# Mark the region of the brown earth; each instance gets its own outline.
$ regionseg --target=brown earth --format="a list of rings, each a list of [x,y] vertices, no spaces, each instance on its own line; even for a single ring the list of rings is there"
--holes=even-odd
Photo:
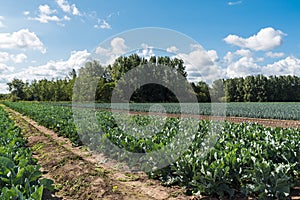
[[[274,127],[293,128],[300,128],[300,120],[288,120],[270,119],[258,118],[238,117],[233,117],[227,116],[223,117],[217,116],[195,115],[191,114],[171,114],[152,112],[140,112],[130,111],[129,114],[136,115],[161,115],[169,117],[189,117],[198,119],[203,120],[213,120],[226,121],[236,123],[248,122],[261,124],[267,127]],[[128,111],[116,110],[112,110],[112,112],[126,112]]]
[[[73,147],[69,140],[58,136],[52,131],[42,126],[40,126],[34,121],[6,107],[5,108],[10,116],[21,129],[24,135],[28,140],[28,146],[33,149],[33,156],[38,159],[38,164],[42,166],[41,170],[46,178],[54,180],[56,191],[51,193],[46,191],[43,199],[48,199],[52,200],[59,199],[80,199],[84,200],[93,199],[152,199],[156,200],[161,199],[172,199],[176,200],[183,199],[215,199],[208,197],[203,197],[185,196],[184,189],[177,187],[163,187],[158,180],[149,180],[144,172],[127,172],[119,169],[127,167],[121,164],[107,158],[101,154],[95,154],[82,147]],[[239,123],[244,121],[255,122],[268,126],[299,127],[299,121],[279,120],[270,120],[247,118],[229,117],[225,120]],[[300,199],[300,187],[296,187],[292,192],[292,199]],[[193,116],[202,119],[213,119],[206,116]],[[144,114],[139,112],[137,113],[131,112],[131,114]],[[214,118],[217,120],[224,120],[224,118]],[[177,117],[180,115],[169,115],[168,116]],[[191,117],[189,114],[182,117]]]

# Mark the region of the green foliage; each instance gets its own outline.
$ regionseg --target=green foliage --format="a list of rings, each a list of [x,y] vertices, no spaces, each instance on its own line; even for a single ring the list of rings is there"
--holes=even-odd
[[[260,199],[288,199],[291,187],[295,185],[299,177],[300,165],[300,151],[299,147],[300,139],[299,129],[267,128],[261,125],[249,123],[234,124],[226,122],[221,124],[200,120],[198,130],[195,134],[192,143],[175,162],[167,167],[150,171],[148,176],[159,179],[166,185],[176,184],[186,187],[188,194],[198,194],[232,198],[237,194],[242,197],[250,196]],[[93,114],[97,120],[96,124],[91,120],[82,118],[80,125],[80,139],[84,142],[88,142],[90,149],[104,152],[108,156],[127,162],[129,166],[133,163],[127,153],[118,152],[112,148],[107,148],[102,139],[106,138],[117,147],[131,152],[140,153],[150,152],[161,149],[180,133],[183,137],[177,145],[184,143],[185,131],[181,126],[179,118],[167,118],[164,122],[160,117],[146,116],[115,115],[107,111],[96,111],[81,108],[77,110],[82,113],[87,112]],[[70,107],[36,103],[9,103],[8,105],[25,113],[35,113],[31,110],[39,110],[34,115],[45,118],[41,121],[48,122],[50,127],[55,128],[54,124],[58,121],[63,125],[59,131],[70,131],[75,135],[77,130],[71,119],[72,113]],[[159,130],[146,126],[150,123],[156,124]],[[137,131],[136,126],[144,127],[142,132]],[[116,121],[115,116],[121,116],[123,120]],[[190,121],[190,126],[193,127],[193,119],[185,118]],[[8,166],[13,165],[8,161],[2,160]],[[150,158],[141,162],[151,162]],[[218,136],[212,134],[217,130]],[[203,150],[207,149],[206,155]],[[213,144],[213,148],[208,148]],[[5,170],[4,174],[9,173]]]
[[[300,78],[296,76],[274,76],[266,77],[262,75],[258,75],[254,76],[248,76],[244,78],[243,77],[237,78],[232,78],[228,79],[224,82],[226,98],[226,102],[291,102],[300,101]]]
[[[21,200],[30,199],[35,200],[42,199],[42,196],[44,188],[51,190],[52,181],[47,179],[40,180],[42,173],[40,170],[40,166],[36,164],[36,160],[32,158],[32,154],[31,150],[26,147],[26,140],[22,137],[20,129],[14,125],[14,122],[8,118],[8,115],[4,111],[2,107],[0,107],[0,199],[16,199]]]

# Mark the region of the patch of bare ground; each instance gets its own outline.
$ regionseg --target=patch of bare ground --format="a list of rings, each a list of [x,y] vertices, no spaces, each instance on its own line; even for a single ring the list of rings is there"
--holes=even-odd
[[[274,127],[293,128],[300,128],[300,120],[290,120],[270,119],[259,118],[239,117],[235,117],[227,116],[223,117],[215,116],[195,115],[191,114],[167,114],[163,113],[163,115],[170,117],[189,117],[198,119],[203,120],[213,120],[226,121],[236,123],[248,122],[261,124],[267,127]],[[130,111],[130,114],[137,115],[137,114],[142,115],[159,115],[158,113],[150,112],[138,112]],[[123,112],[119,110],[115,110],[117,111],[112,111],[115,112]]]
[[[130,111],[129,112],[125,110],[115,110],[107,109],[97,108],[97,110],[105,110],[113,112],[123,112],[128,113],[132,115],[157,115],[161,116],[162,115],[168,117],[176,117],[174,118],[180,117],[187,118],[189,117],[198,119],[203,120],[213,120],[226,121],[236,123],[248,122],[261,124],[267,127],[273,127],[294,128],[300,128],[300,120],[291,120],[271,119],[259,118],[239,117],[227,116],[223,117],[217,116],[197,115],[193,114],[172,114],[168,113],[150,112]]]

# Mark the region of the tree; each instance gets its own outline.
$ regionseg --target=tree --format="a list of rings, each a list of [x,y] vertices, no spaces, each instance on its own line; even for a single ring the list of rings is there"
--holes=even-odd
[[[236,100],[237,86],[236,79],[229,79],[225,81],[225,96],[226,102],[234,102],[238,100]]]
[[[202,81],[199,81],[196,86],[192,81],[191,86],[193,88],[194,92],[197,97],[198,102],[210,102],[211,99],[210,98],[209,88],[208,84]]]
[[[11,93],[13,100],[24,100],[25,98],[25,84],[22,80],[14,78],[12,82],[7,83],[7,84],[9,88],[9,90]]]
[[[96,95],[98,86],[98,82],[102,79],[104,79],[104,74],[105,70],[103,66],[97,61],[93,61],[91,62],[87,62],[83,68],[79,69],[79,74],[74,85],[74,89],[73,100],[78,101],[92,101],[98,98],[94,95]]]
[[[225,86],[224,88],[225,83],[224,79],[219,79],[214,81],[213,82],[212,87],[210,91],[211,97],[211,101],[214,102],[224,102],[225,100]]]

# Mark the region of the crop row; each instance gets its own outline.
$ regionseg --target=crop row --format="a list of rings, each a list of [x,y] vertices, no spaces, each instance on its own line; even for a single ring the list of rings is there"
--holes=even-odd
[[[5,103],[10,107],[31,117],[47,127],[52,128],[61,134],[69,137],[76,144],[86,144],[90,149],[103,152],[112,158],[124,161],[131,167],[145,169],[150,177],[159,179],[166,185],[177,184],[186,188],[188,193],[207,195],[232,197],[237,194],[241,196],[252,196],[261,199],[283,199],[288,198],[291,189],[296,183],[299,178],[300,164],[300,151],[299,147],[300,139],[299,129],[267,128],[261,125],[248,123],[237,124],[225,122],[218,123],[211,121],[206,121],[189,118],[184,119],[134,115],[129,115],[122,113],[114,113],[89,109],[74,109],[64,106],[53,106],[49,104],[31,103],[21,102],[23,103]],[[167,165],[162,165],[162,160],[166,160]],[[158,155],[152,152],[159,152]]]
[[[128,110],[132,111],[145,112],[164,112],[172,114],[186,114],[209,115],[213,115],[222,116],[226,114],[225,116],[258,118],[273,119],[300,120],[300,102],[267,102],[259,103],[255,102],[247,103],[198,103],[200,104],[184,103],[180,104],[174,103],[161,103],[157,104],[149,103],[132,103],[128,104],[120,103],[104,103],[88,104],[90,103],[76,104],[68,103],[46,103],[44,104],[63,106],[74,106],[87,107],[101,109]]]
[[[52,181],[47,179],[41,179],[42,173],[40,170],[40,166],[36,164],[36,160],[32,157],[32,153],[30,149],[26,147],[26,140],[22,137],[21,133],[20,128],[14,125],[14,121],[10,120],[6,112],[0,106],[0,199],[16,199],[20,200],[27,199],[37,200],[42,198],[44,188],[51,189]]]

